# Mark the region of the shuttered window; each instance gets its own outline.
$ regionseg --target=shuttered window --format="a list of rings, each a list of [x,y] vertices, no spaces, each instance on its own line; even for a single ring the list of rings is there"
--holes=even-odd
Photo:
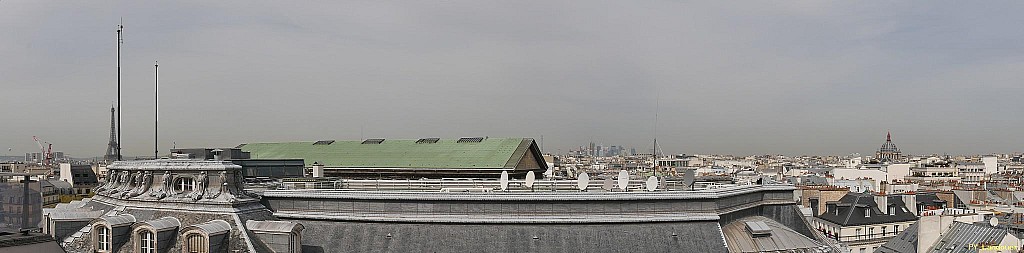
[[[207,245],[206,240],[204,236],[200,234],[191,234],[186,237],[187,245],[187,253],[208,253],[209,246]]]

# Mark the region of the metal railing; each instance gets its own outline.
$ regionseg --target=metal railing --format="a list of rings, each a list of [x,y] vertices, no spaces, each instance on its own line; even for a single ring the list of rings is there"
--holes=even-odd
[[[445,189],[489,189],[497,191],[501,189],[500,181],[487,179],[423,179],[415,180],[337,179],[330,180],[290,181],[282,182],[278,189],[284,190],[297,189],[327,189],[350,190],[379,191],[441,191]],[[580,191],[577,180],[536,180],[531,187],[527,187],[525,180],[510,180],[505,191],[554,191]],[[731,185],[703,182],[698,182],[689,187],[681,181],[669,180],[665,182],[659,182],[658,187],[653,191],[681,191],[711,189],[718,187],[727,187]],[[586,191],[624,191],[618,187],[617,181],[613,181],[609,188],[602,180],[594,180],[586,187]],[[627,185],[626,191],[647,191],[646,180],[632,179]]]

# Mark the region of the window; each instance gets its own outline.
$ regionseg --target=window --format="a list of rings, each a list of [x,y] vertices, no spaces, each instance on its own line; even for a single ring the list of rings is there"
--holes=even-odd
[[[202,235],[197,233],[193,233],[188,235],[186,239],[187,245],[187,253],[207,253],[207,249],[210,246],[206,245],[205,239]]]
[[[320,140],[315,142],[314,141],[313,145],[329,145],[334,143],[336,141],[334,140]]]
[[[900,233],[899,232],[899,225],[894,225],[893,233],[896,234]]]
[[[882,236],[885,236],[886,234],[886,227],[884,226],[881,227],[881,232]]]
[[[360,144],[381,144],[384,140],[385,139],[366,139]]]
[[[865,209],[864,214],[865,217],[871,217],[870,211],[870,207],[869,209]]]
[[[100,251],[109,251],[111,250],[110,233],[110,229],[105,226],[99,226],[98,229],[98,241],[99,241],[97,249]]]
[[[141,242],[140,243],[140,252],[145,253],[155,253],[156,249],[155,245],[156,245],[155,237],[153,232],[147,230],[143,230],[140,235]]]
[[[486,138],[480,137],[469,137],[467,138],[459,138],[461,139],[457,140],[457,143],[477,143],[481,142]]]
[[[193,190],[195,185],[194,180],[190,177],[181,177],[183,178],[179,178],[175,184],[175,191],[180,192],[192,191]]]
[[[868,229],[868,238],[874,238],[874,229],[873,227]]]
[[[863,236],[862,229],[858,228],[856,230],[856,235],[857,237],[855,238],[859,239],[863,239]]]
[[[416,141],[417,144],[428,143],[437,143],[439,140],[439,138],[423,138]]]

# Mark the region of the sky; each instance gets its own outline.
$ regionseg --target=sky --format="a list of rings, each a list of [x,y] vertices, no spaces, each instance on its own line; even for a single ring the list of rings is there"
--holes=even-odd
[[[32,135],[53,144],[53,148],[76,157],[102,156],[107,148],[111,107],[117,99],[116,25],[123,19],[124,33],[121,54],[122,147],[125,155],[152,155],[154,148],[154,63],[159,60],[159,151],[166,154],[171,147],[229,147],[254,142],[492,136],[541,138],[544,152],[561,153],[592,142],[649,150],[655,136],[663,153],[828,155],[873,154],[891,131],[895,143],[908,154],[980,154],[1020,152],[1024,133],[1024,75],[1024,1],[745,1],[741,4],[731,1],[20,1],[1,0],[0,15],[0,154],[18,155],[38,150]]]

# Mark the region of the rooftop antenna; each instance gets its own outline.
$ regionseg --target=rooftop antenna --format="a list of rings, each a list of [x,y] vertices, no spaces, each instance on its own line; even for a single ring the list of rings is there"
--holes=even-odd
[[[541,148],[542,154],[544,150],[544,137],[542,134],[540,137]]]
[[[158,136],[158,61],[155,61],[154,68],[154,159],[159,159]]]
[[[121,44],[123,44],[122,32],[123,30],[123,19],[122,17],[117,27],[117,137],[118,143],[122,143],[121,128],[121,112],[120,108],[121,88],[121,77],[120,58],[120,54]],[[124,159],[121,152],[121,145],[117,145],[116,154],[118,162]]]
[[[657,144],[657,132],[658,116],[658,112],[660,108],[660,96],[656,95],[656,108],[655,112],[654,131],[654,141],[653,145],[654,145],[652,152],[652,159],[653,161],[652,172],[656,174],[658,165],[657,162],[658,145]]]

